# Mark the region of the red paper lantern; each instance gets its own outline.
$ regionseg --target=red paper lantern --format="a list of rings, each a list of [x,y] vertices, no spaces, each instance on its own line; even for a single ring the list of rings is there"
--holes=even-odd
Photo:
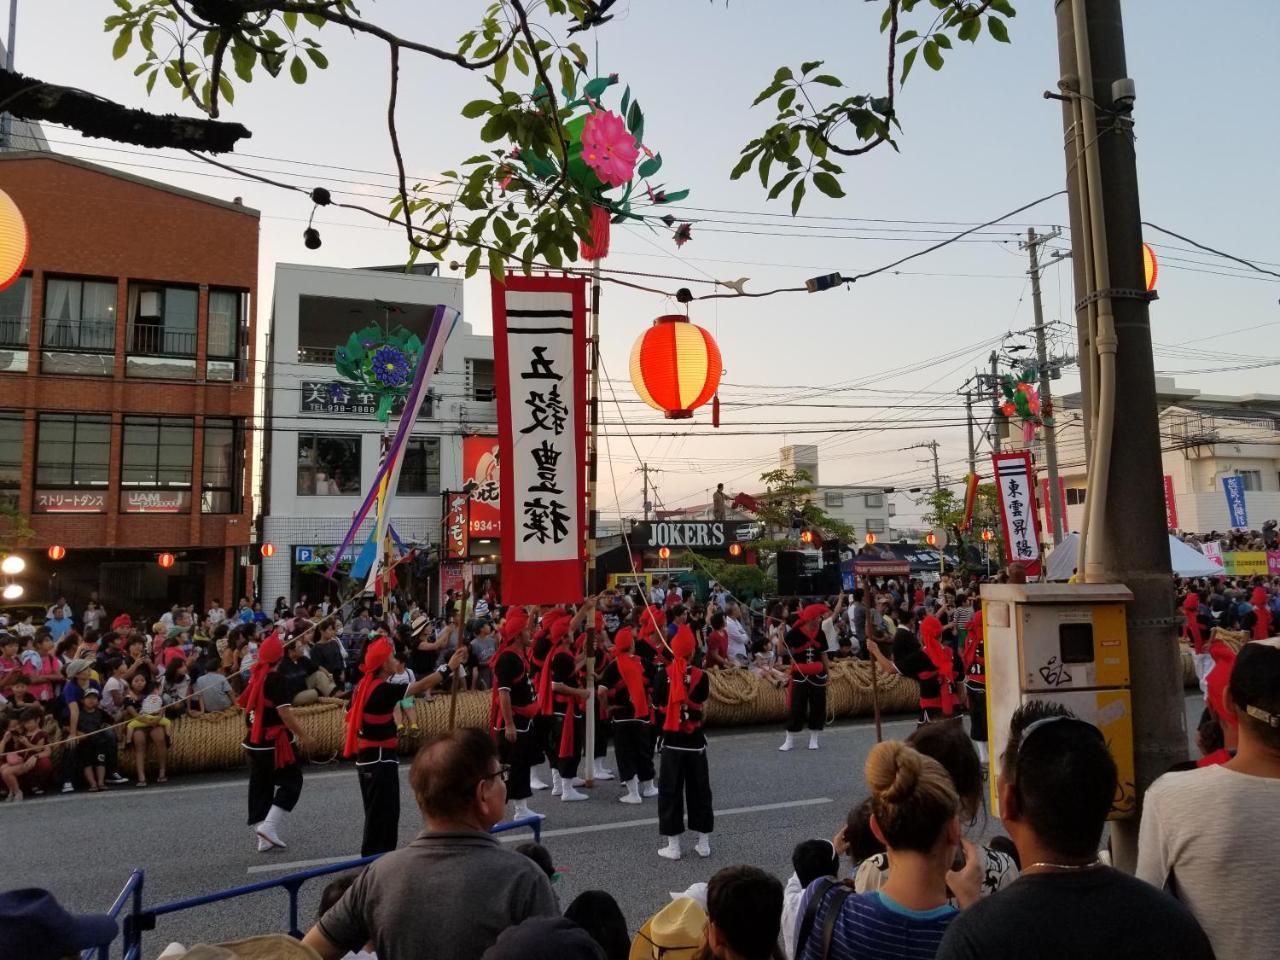
[[[658,552],[660,559],[664,560],[664,561],[669,559],[671,554],[670,549],[664,546],[660,548]]]
[[[171,568],[175,563],[175,556],[171,553],[166,552],[159,554],[157,559],[158,565],[165,569]]]
[[[994,538],[994,533],[989,529],[984,529],[981,535],[982,541],[990,543]]]
[[[273,544],[269,542],[266,542],[261,545],[261,553],[264,558],[269,558],[275,555],[276,549]]]
[[[1155,253],[1152,247],[1148,244],[1144,242],[1142,246],[1146,290],[1149,292],[1155,288],[1158,276],[1158,261]]]
[[[814,537],[812,530],[805,530],[800,533],[800,541],[806,544],[812,544]]]
[[[63,546],[56,544],[49,546],[47,551],[48,557],[54,561],[58,561],[64,558],[66,554],[66,550]]]
[[[731,556],[736,557],[741,555],[743,549],[741,545],[742,544],[734,543],[729,546],[728,551]]]
[[[877,539],[875,534],[868,532],[865,537],[865,541],[867,545],[874,545]]]
[[[636,340],[631,353],[630,368],[632,382],[640,398],[670,419],[690,418],[693,410],[709,401],[716,393],[722,372],[721,356],[717,344],[708,332],[679,315],[664,315]]]
[[[4,289],[16,281],[25,266],[29,252],[30,239],[27,226],[20,210],[8,194],[0,189],[0,290]]]
[[[580,241],[580,254],[584,260],[592,261],[606,258],[609,252],[611,233],[610,211],[606,208],[598,205],[592,205],[590,228],[590,241]]]
[[[934,533],[930,532],[925,538],[927,545],[931,546],[935,546],[937,542],[937,538]]]

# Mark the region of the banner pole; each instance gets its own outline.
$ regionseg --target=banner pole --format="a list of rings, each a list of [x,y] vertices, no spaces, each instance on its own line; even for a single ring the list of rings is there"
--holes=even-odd
[[[587,494],[588,520],[584,590],[584,601],[595,594],[597,520],[597,475],[599,408],[599,327],[601,288],[600,258],[595,258],[592,267],[591,311],[589,340],[590,356],[589,426],[587,473]],[[585,769],[585,787],[594,787],[596,725],[596,693],[595,672],[596,656],[594,631],[595,625],[594,611],[588,611],[585,631],[585,676],[587,695],[584,723],[585,733],[584,753]]]

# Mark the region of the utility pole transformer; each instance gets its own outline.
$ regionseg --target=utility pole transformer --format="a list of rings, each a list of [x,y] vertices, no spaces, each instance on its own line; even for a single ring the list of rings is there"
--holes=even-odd
[[[1050,515],[1050,535],[1055,546],[1061,543],[1065,516],[1059,480],[1056,437],[1056,429],[1054,424],[1050,377],[1040,283],[1041,269],[1038,253],[1040,245],[1059,236],[1058,230],[1051,234],[1038,236],[1033,228],[1028,228],[1026,243],[1022,245],[1028,250],[1030,261],[1029,275],[1032,289],[1041,410],[1044,421],[1043,432],[1048,480]]]
[[[1067,177],[1081,372],[1086,404],[1085,421],[1098,448],[1091,450],[1086,563],[1079,564],[1086,582],[1124,583],[1134,595],[1127,611],[1136,781],[1139,810],[1147,786],[1187,754],[1181,666],[1175,634],[1174,599],[1161,483],[1162,469],[1152,348],[1141,246],[1142,239],[1132,121],[1133,86],[1127,75],[1120,0],[1055,0],[1060,60]],[[1112,852],[1115,865],[1132,873],[1136,864],[1137,815],[1112,823]],[[1122,410],[1124,419],[1114,434],[1105,420]],[[1109,457],[1109,470],[1099,470]],[[1110,377],[1105,365],[1114,362]]]

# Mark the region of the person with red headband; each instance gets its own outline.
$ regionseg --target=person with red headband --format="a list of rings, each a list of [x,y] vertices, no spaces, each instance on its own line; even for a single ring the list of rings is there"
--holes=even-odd
[[[1267,590],[1264,586],[1258,585],[1253,588],[1250,602],[1254,612],[1255,617],[1250,638],[1255,641],[1267,639],[1271,635],[1272,615],[1268,605],[1269,598]]]
[[[400,789],[397,752],[398,738],[394,712],[396,705],[442,683],[465,662],[468,648],[461,644],[449,660],[425,676],[409,683],[391,682],[388,678],[404,669],[389,638],[382,636],[366,645],[361,671],[363,675],[353,691],[347,714],[343,756],[355,760],[364,811],[361,857],[394,850],[397,846],[400,806]]]
[[[592,640],[594,655],[594,680],[598,681],[610,660],[610,652],[607,644],[608,636],[605,628],[603,612],[596,608],[588,626],[577,638],[573,649],[579,665],[578,678],[582,687],[588,688],[586,672],[586,645],[588,637]],[[597,696],[596,714],[592,721],[595,725],[595,737],[592,761],[592,779],[602,781],[613,780],[616,774],[608,766],[607,761],[610,727],[607,705],[604,698]]]
[[[972,614],[966,625],[962,661],[965,673],[964,685],[970,712],[970,735],[982,765],[990,764],[988,747],[989,735],[987,712],[985,662],[985,637],[980,595],[976,592],[971,596]]]
[[[577,776],[583,750],[584,726],[579,703],[587,699],[588,690],[576,685],[578,666],[570,641],[574,632],[594,606],[594,598],[587,598],[572,618],[563,610],[549,627],[550,652],[540,677],[538,699],[541,713],[552,717],[552,736],[548,746],[548,759],[556,758],[552,765],[552,795],[566,802],[587,800],[588,796],[574,789],[583,782]]]
[[[696,646],[693,634],[687,625],[681,627],[671,640],[672,662],[655,677],[653,692],[655,702],[663,705],[660,715],[661,756],[658,800],[660,832],[667,844],[659,850],[659,856],[671,860],[681,860],[680,838],[685,828],[685,806],[687,802],[689,828],[699,834],[694,850],[703,858],[711,856],[710,837],[714,824],[712,795],[706,751],[707,743],[703,727],[703,710],[709,695],[709,682],[706,674],[690,662]]]
[[[293,810],[300,797],[303,778],[293,747],[294,743],[310,747],[315,741],[303,731],[293,714],[284,679],[275,669],[284,657],[284,645],[278,632],[274,632],[260,644],[256,661],[251,668],[248,682],[237,702],[246,712],[247,734],[243,743],[250,762],[248,790],[248,823],[256,838],[258,852],[287,848],[279,833],[285,814]]]
[[[647,662],[634,651],[634,630],[629,626],[623,626],[614,637],[614,657],[605,667],[600,677],[599,694],[602,701],[607,702],[613,729],[619,777],[628,792],[618,800],[623,803],[640,804],[643,797],[657,797],[658,790],[653,783],[655,773],[653,759],[652,741],[649,730],[652,713],[650,691],[656,672],[651,660]]]
[[[500,628],[500,645],[493,659],[494,682],[491,697],[490,725],[498,744],[500,760],[510,768],[506,794],[513,803],[513,819],[517,820],[539,815],[530,810],[528,803],[532,795],[531,768],[541,760],[542,754],[535,725],[539,712],[538,696],[531,679],[532,672],[529,660],[529,616],[524,608],[510,607]]]
[[[531,640],[528,653],[530,677],[536,692],[543,690],[542,678],[552,651],[550,629],[557,619],[568,614],[563,607],[555,606],[539,613],[536,626],[530,617]],[[546,707],[546,700],[539,700],[539,714],[534,718],[534,729],[538,750],[538,756],[534,763],[535,767],[545,759],[551,768],[553,783],[556,777],[555,771],[558,745],[555,734],[554,714]],[[548,785],[542,782],[535,768],[531,773],[531,789],[536,790],[546,789]]]
[[[787,691],[789,715],[786,737],[779,751],[791,751],[794,747],[794,736],[807,724],[810,731],[808,749],[815,750],[819,749],[818,736],[825,726],[826,703],[829,663],[825,636],[822,630],[823,621],[836,615],[825,603],[811,603],[801,609],[795,625],[784,635],[784,643],[791,658],[791,664]]]

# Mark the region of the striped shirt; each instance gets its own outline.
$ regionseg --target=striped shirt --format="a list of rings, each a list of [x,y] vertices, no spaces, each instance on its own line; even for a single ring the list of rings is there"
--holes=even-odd
[[[914,911],[901,906],[880,891],[847,896],[840,908],[840,915],[834,927],[828,960],[932,960],[950,923],[960,912],[947,904],[929,911]],[[828,907],[826,901],[818,907],[810,934],[797,960],[822,960],[822,932]],[[811,884],[798,915],[801,923],[815,888]]]

